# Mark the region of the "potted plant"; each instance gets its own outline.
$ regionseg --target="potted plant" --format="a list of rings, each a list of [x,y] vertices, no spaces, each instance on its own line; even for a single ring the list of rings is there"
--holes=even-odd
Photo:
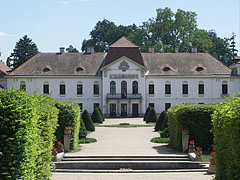
[[[64,145],[59,141],[57,141],[57,145],[58,149],[57,147],[58,151],[59,152],[63,152],[64,148]]]
[[[196,147],[196,149],[195,153],[197,156],[201,156],[202,154],[202,148],[200,147]]]
[[[190,140],[192,141],[189,141],[189,151],[192,151],[190,152],[194,151],[195,147],[194,142],[194,140]]]
[[[210,156],[211,154],[210,165],[215,165],[215,160],[214,156],[215,152],[213,152],[215,151],[211,152]]]
[[[57,156],[58,152],[57,153],[57,149],[58,148],[54,147],[52,149],[52,154],[53,156]]]

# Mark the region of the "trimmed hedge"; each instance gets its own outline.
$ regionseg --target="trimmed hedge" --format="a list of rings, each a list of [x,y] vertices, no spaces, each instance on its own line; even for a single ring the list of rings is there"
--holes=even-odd
[[[52,157],[51,152],[55,139],[53,133],[55,132],[57,124],[57,117],[58,111],[54,106],[54,100],[48,96],[38,95],[28,95],[23,90],[10,90],[0,91],[0,140],[1,144],[0,149],[0,179],[50,179],[51,173],[51,161]]]
[[[240,179],[240,121],[240,97],[232,97],[234,98],[229,98],[224,102],[218,103],[215,111],[212,117],[213,121],[214,145],[215,154],[214,154],[216,166],[216,180],[220,180],[224,179],[231,180],[235,180]]]
[[[166,111],[162,111],[157,120],[155,127],[155,131],[163,130],[165,128],[161,126],[163,125],[165,119],[167,116],[167,115]]]
[[[79,135],[79,139],[86,138],[87,134],[87,130],[84,123],[83,119],[81,117],[80,126]]]
[[[144,115],[143,121],[146,121],[146,119],[150,111],[151,107],[149,106],[146,110],[145,114]]]
[[[152,122],[156,122],[158,118],[157,119],[157,115],[156,112],[154,108],[150,108],[150,110],[147,116],[146,117],[146,123]]]
[[[58,122],[59,125],[55,134],[56,134],[57,140],[63,142],[64,131],[65,127],[70,128],[71,130],[71,136],[70,149],[74,150],[77,149],[78,145],[79,138],[80,120],[81,119],[80,114],[80,109],[77,103],[67,102],[58,101],[55,106],[59,109]]]
[[[203,104],[194,104],[188,103],[190,104],[173,105],[168,111],[168,124],[170,136],[170,141],[169,143],[172,147],[181,151],[182,150],[181,139],[181,133],[182,129],[189,129],[189,131],[190,139],[195,140],[195,145],[198,146],[202,147],[204,151],[211,151],[213,142],[213,134],[210,132],[212,128],[211,117],[215,109],[215,105]]]
[[[91,117],[93,122],[96,123],[103,123],[103,119],[100,112],[99,113],[99,108],[95,108],[93,113]]]
[[[98,106],[98,109],[102,117],[102,120],[105,121],[105,118],[100,108]]]
[[[88,131],[95,131],[95,129],[92,119],[87,110],[84,110],[83,115],[82,113],[82,118],[84,123],[87,130]]]

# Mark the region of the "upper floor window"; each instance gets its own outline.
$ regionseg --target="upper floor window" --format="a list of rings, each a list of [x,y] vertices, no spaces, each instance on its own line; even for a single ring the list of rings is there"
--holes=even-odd
[[[165,94],[171,94],[171,84],[168,82],[166,82],[165,87]]]
[[[228,94],[228,86],[227,81],[223,81],[222,84],[222,94]]]
[[[49,94],[49,84],[46,80],[46,82],[44,82],[43,87],[43,93],[45,94]]]
[[[198,94],[204,94],[204,84],[201,80],[198,85]]]
[[[98,82],[94,82],[94,87],[93,88],[94,94],[99,94],[99,83]]]
[[[183,82],[182,87],[182,94],[188,94],[188,83],[187,82]]]
[[[81,82],[78,82],[77,85],[77,94],[79,95],[83,94],[83,86]]]
[[[150,82],[149,85],[149,94],[154,94],[154,86],[153,82]]]
[[[65,95],[66,93],[66,89],[65,84],[66,83],[62,82],[60,84],[60,95]]]
[[[122,81],[121,84],[121,94],[122,98],[126,98],[127,96],[127,82],[126,81]]]
[[[110,94],[116,94],[116,82],[115,81],[111,81],[110,84]]]
[[[138,94],[138,82],[137,81],[133,81],[132,86],[132,94]]]
[[[20,89],[24,91],[26,91],[26,85],[25,81],[21,81],[20,84]]]

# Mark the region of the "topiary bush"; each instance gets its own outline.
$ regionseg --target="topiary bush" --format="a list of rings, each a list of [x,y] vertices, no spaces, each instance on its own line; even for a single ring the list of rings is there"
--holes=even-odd
[[[84,123],[83,119],[81,118],[80,126],[79,135],[79,139],[85,138],[87,135],[87,130]]]
[[[216,166],[216,180],[220,180],[224,179],[231,180],[235,180],[240,179],[240,121],[240,97],[232,97],[234,98],[229,98],[224,102],[218,103],[214,112],[212,116],[213,125],[214,143],[214,148],[215,154],[214,154]]]
[[[163,130],[162,126],[165,119],[167,115],[166,111],[162,111],[157,120],[156,124],[155,125],[155,129],[154,127],[155,131]]]
[[[168,128],[168,116],[166,112],[166,116],[163,121],[161,128],[163,130],[167,128]]]
[[[84,110],[82,116],[83,121],[88,132],[89,131],[95,131],[95,129],[92,119],[87,110]]]
[[[151,107],[149,106],[146,110],[145,114],[144,115],[143,121],[146,121],[146,119],[150,111]]]
[[[163,129],[165,130],[160,131],[160,137],[165,138],[169,138],[169,129],[167,128]]]
[[[51,173],[51,152],[55,138],[53,134],[56,131],[58,110],[54,106],[54,100],[46,96],[40,96],[36,94],[30,95],[20,90],[13,90],[0,91],[0,140],[1,144],[0,149],[0,179],[50,179]]]
[[[98,106],[98,109],[102,117],[102,120],[105,121],[105,118],[100,108]]]
[[[151,108],[147,116],[146,117],[146,123],[152,122],[156,122],[157,120],[157,116],[156,112],[154,108]]]
[[[98,108],[95,108],[93,113],[92,116],[91,116],[94,123],[103,123],[103,120]]]
[[[213,142],[213,135],[211,132],[212,127],[211,116],[215,109],[215,105],[203,104],[194,104],[188,103],[190,104],[185,104],[175,105],[171,107],[168,111],[168,124],[170,136],[170,142],[169,144],[173,147],[179,150],[183,149],[182,148],[181,143],[181,135],[182,129],[189,129],[189,131],[190,139],[195,140],[195,145],[198,146],[202,147],[204,151],[211,151]]]

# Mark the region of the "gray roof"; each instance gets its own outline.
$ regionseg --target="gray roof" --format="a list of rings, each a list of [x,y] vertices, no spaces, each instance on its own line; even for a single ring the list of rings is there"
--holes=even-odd
[[[84,54],[80,53],[61,53],[63,54],[55,53],[39,53],[30,59],[13,71],[10,75],[99,75],[98,73],[106,53],[101,52],[101,53]],[[49,69],[49,71],[44,71],[44,69]],[[76,71],[79,67],[80,71]]]
[[[231,74],[231,69],[226,66],[208,53],[142,53],[145,65],[149,70],[149,75],[200,75],[221,74]],[[162,70],[166,67],[169,67],[170,70],[166,71]],[[202,66],[202,71],[197,71],[196,69],[200,67],[201,68]]]

